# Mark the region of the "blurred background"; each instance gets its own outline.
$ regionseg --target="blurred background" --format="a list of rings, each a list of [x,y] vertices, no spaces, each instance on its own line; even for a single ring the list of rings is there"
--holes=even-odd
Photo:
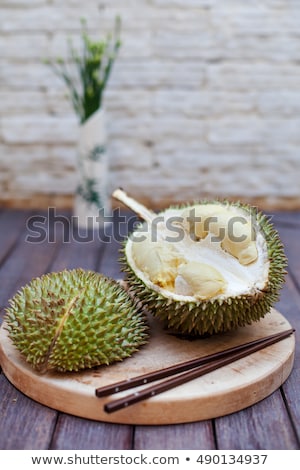
[[[250,0],[246,2],[229,0],[112,0],[0,0],[0,13],[0,207],[72,207],[75,186],[76,154],[78,135],[78,123],[62,82],[44,62],[45,58],[67,54],[66,39],[79,40],[81,17],[86,18],[89,30],[97,38],[111,29],[117,14],[122,19],[121,46],[105,95],[105,101],[111,190],[121,185],[129,193],[154,208],[164,207],[175,202],[216,197],[248,201],[262,208],[300,209],[300,2],[296,0]]]

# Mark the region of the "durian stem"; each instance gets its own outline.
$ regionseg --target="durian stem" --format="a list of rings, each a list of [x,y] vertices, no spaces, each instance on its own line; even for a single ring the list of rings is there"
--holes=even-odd
[[[115,190],[112,194],[113,197],[117,200],[121,202],[130,209],[134,211],[137,215],[150,224],[151,224],[153,220],[156,216],[156,214],[134,199],[128,196],[125,191],[120,188]]]

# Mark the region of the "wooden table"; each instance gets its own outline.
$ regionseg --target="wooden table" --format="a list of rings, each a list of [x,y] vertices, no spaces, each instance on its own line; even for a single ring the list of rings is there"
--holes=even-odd
[[[9,383],[4,374],[0,373],[0,449],[50,449],[79,450],[85,449],[112,450],[130,449],[143,450],[158,449],[162,450],[183,449],[210,450],[219,449],[244,450],[299,449],[300,435],[300,352],[296,345],[296,355],[293,371],[283,386],[267,398],[253,406],[231,415],[211,420],[178,425],[144,426],[118,425],[84,419],[62,413],[44,406],[25,396]],[[96,270],[115,278],[121,278],[118,262],[120,242],[136,220],[132,213],[122,213],[127,218],[118,223],[115,216],[113,227],[104,234],[90,235],[76,230],[73,234],[69,212],[57,212],[53,209],[49,212],[16,211],[4,210],[0,211],[0,297],[2,317],[9,298],[13,296],[17,289],[35,277],[47,272],[77,267]],[[300,337],[300,253],[299,249],[300,223],[300,212],[276,212],[273,221],[285,245],[289,263],[287,280],[276,308],[284,315],[296,330],[296,338]]]

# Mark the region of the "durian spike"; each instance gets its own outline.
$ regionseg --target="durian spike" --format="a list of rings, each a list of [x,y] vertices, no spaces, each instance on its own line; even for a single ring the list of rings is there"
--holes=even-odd
[[[140,217],[145,221],[150,224],[154,221],[153,220],[156,216],[156,214],[143,205],[127,195],[127,193],[122,189],[120,188],[115,190],[112,194],[113,197],[117,200],[121,202],[130,209],[132,210]]]

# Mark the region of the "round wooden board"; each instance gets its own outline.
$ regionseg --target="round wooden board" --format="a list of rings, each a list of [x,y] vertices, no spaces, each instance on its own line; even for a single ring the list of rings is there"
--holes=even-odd
[[[95,393],[96,388],[180,362],[208,354],[290,328],[288,321],[277,311],[273,309],[261,321],[234,331],[204,339],[188,340],[179,338],[163,330],[158,322],[150,318],[150,342],[137,353],[122,362],[109,366],[104,366],[78,373],[48,373],[40,376],[23,360],[8,338],[4,324],[0,331],[0,358],[2,369],[9,380],[24,394],[49,407],[74,415],[95,420],[117,423],[152,425],[183,423],[219,417],[237,411],[254,404],[275,391],[287,378],[292,370],[295,346],[294,335],[249,356],[197,379],[127,408],[108,414],[103,409],[104,403],[123,396],[129,392],[124,392],[105,398],[96,398]]]

